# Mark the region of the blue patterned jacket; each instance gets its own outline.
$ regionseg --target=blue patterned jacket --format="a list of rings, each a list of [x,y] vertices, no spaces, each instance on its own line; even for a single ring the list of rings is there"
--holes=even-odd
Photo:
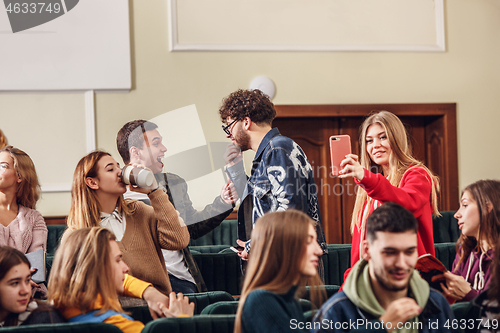
[[[318,222],[316,227],[318,243],[326,254],[326,243],[322,227],[317,195],[317,191],[312,168],[305,154],[297,143],[291,139],[281,135],[276,127],[267,133],[261,142],[255,156],[250,177],[246,176],[242,162],[226,169],[232,180],[241,199],[241,203],[238,212],[238,235],[239,239],[246,241],[246,250],[250,252],[250,234],[257,219],[269,211],[283,211],[291,208],[303,211],[313,219]]]

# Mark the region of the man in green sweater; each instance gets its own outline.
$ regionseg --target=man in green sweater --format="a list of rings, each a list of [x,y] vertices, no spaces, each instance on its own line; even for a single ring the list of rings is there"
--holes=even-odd
[[[316,316],[312,325],[314,332],[332,331],[343,332],[362,330],[385,332],[451,332],[454,319],[448,301],[437,291],[430,288],[426,281],[421,278],[418,272],[414,270],[418,258],[417,249],[417,234],[418,222],[410,212],[398,204],[388,202],[376,209],[369,217],[366,224],[367,232],[367,240],[363,242],[361,251],[363,258],[355,265],[345,281],[342,292],[337,293],[324,304]]]

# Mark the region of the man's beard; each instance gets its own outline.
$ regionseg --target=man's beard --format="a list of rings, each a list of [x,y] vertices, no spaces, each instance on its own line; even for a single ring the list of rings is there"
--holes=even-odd
[[[243,131],[239,131],[236,135],[234,139],[236,144],[240,149],[242,152],[250,149],[250,136],[246,133]]]

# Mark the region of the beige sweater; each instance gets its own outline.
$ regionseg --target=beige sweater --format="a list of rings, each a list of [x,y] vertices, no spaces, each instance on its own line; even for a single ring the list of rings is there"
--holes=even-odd
[[[174,250],[180,250],[184,248],[188,245],[190,238],[187,228],[179,219],[176,210],[170,202],[167,194],[160,190],[156,190],[149,195],[151,206],[145,204],[139,201],[127,200],[127,204],[133,213],[126,216],[126,229],[123,237],[119,244],[123,254],[123,259],[130,269],[130,275],[152,284],[161,292],[168,295],[172,291],[161,249]]]

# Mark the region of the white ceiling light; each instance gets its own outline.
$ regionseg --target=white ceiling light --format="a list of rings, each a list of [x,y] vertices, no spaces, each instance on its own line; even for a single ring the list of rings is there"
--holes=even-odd
[[[258,76],[253,79],[250,84],[250,88],[251,90],[258,89],[260,90],[267,95],[268,95],[271,100],[274,98],[276,92],[276,88],[274,82],[269,78],[265,76]]]

